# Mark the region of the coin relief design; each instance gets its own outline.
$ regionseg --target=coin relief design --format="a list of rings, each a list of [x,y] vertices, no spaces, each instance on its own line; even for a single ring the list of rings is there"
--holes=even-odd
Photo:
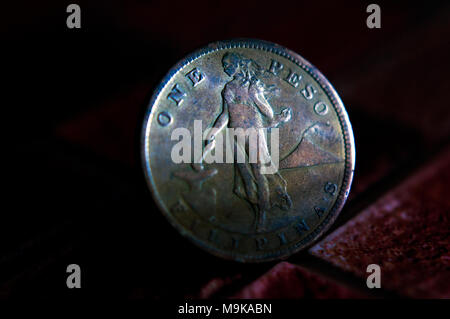
[[[332,86],[320,72],[296,53],[277,45],[257,40],[240,40],[214,43],[190,55],[172,69],[153,95],[144,122],[142,137],[142,152],[145,175],[154,198],[163,213],[178,231],[201,247],[218,256],[245,262],[266,261],[285,257],[311,244],[331,226],[342,208],[349,192],[354,169],[355,155],[352,129],[342,102]],[[265,132],[254,136],[246,135],[242,138],[231,134],[239,130]],[[188,147],[180,148],[181,139],[189,141]],[[186,129],[183,134],[178,134],[180,128]],[[174,154],[184,160],[174,160]]]

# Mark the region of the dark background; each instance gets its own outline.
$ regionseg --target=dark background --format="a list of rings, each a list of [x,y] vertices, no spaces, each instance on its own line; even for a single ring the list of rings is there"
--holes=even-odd
[[[450,61],[450,6],[444,2],[376,1],[381,7],[382,29],[367,29],[366,24],[368,2],[360,1],[235,1],[135,1],[75,1],[81,8],[81,29],[67,29],[66,24],[68,1],[17,1],[2,4],[2,78],[3,139],[8,147],[2,155],[6,163],[3,168],[3,203],[0,216],[0,297],[19,296],[46,297],[85,296],[144,297],[231,296],[278,263],[242,265],[210,256],[180,237],[158,211],[146,186],[140,162],[139,137],[145,109],[152,91],[172,65],[192,51],[211,42],[234,38],[257,38],[277,43],[297,52],[321,70],[336,88],[345,104],[353,126],[356,142],[356,171],[350,199],[330,233],[447,148],[450,136],[449,81]],[[304,252],[288,259],[289,263],[305,265],[357,286],[359,280]],[[82,271],[82,290],[69,290],[66,286],[66,266],[72,263],[80,264]],[[217,278],[222,288],[218,290],[203,287]],[[399,296],[388,289],[378,293],[384,296]],[[448,240],[446,236],[443,247],[448,250]]]

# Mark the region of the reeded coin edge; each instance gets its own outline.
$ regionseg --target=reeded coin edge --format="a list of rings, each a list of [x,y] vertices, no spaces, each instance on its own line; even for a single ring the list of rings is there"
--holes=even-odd
[[[141,146],[142,164],[146,179],[153,198],[158,207],[173,227],[195,244],[201,248],[216,256],[241,262],[263,262],[286,258],[295,253],[314,244],[331,226],[339,215],[349,194],[353,178],[355,163],[355,157],[354,138],[351,124],[343,103],[333,86],[318,69],[298,54],[282,46],[262,40],[250,39],[237,39],[212,43],[192,53],[173,66],[160,83],[151,98],[146,113],[141,138]],[[344,137],[345,151],[345,167],[341,188],[333,206],[323,221],[307,236],[300,241],[289,244],[285,247],[274,252],[251,255],[234,254],[206,244],[197,238],[176,221],[162,201],[158,199],[157,189],[152,176],[150,166],[149,142],[150,125],[153,116],[152,111],[156,101],[167,84],[176,73],[197,59],[212,52],[234,48],[242,48],[262,50],[282,56],[299,66],[314,78],[328,96],[338,116]]]

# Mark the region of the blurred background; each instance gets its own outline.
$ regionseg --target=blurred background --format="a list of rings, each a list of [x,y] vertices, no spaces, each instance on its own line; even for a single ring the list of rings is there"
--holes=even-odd
[[[376,1],[381,8],[381,29],[369,29],[366,25],[368,1],[291,1],[75,1],[81,8],[81,29],[68,29],[66,25],[68,0],[56,1],[16,1],[2,4],[2,72],[4,80],[2,99],[4,138],[8,147],[5,153],[3,205],[0,216],[0,297],[21,297],[108,296],[134,298],[196,297],[317,298],[377,297],[450,298],[449,244],[450,176],[450,108],[448,95],[450,91],[450,5],[445,2]],[[351,195],[340,217],[320,243],[309,251],[303,251],[285,261],[260,264],[238,264],[210,256],[183,239],[159,213],[146,186],[141,166],[139,137],[145,109],[155,87],[172,66],[190,52],[211,42],[238,37],[262,39],[280,44],[300,54],[318,68],[333,84],[347,108],[356,139],[356,170]],[[369,291],[365,285],[365,266],[370,263],[380,264],[383,272],[382,289]],[[66,266],[73,263],[80,264],[82,272],[82,289],[66,289]]]

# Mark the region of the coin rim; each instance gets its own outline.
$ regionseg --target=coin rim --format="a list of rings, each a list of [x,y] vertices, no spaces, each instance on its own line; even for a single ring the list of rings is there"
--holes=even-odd
[[[168,220],[171,225],[182,235],[201,248],[214,255],[223,258],[240,262],[265,262],[280,259],[284,259],[312,245],[332,226],[339,215],[348,197],[353,179],[356,156],[353,131],[345,106],[333,86],[319,70],[298,54],[280,45],[263,40],[251,39],[235,39],[215,42],[193,52],[180,61],[172,67],[154,91],[147,108],[141,134],[141,159],[146,181],[153,198],[159,209]],[[215,247],[209,246],[189,232],[172,216],[162,200],[158,198],[157,189],[151,173],[149,148],[147,146],[150,140],[150,124],[153,115],[152,111],[156,101],[167,84],[177,72],[195,60],[212,52],[235,48],[246,48],[267,51],[284,57],[297,65],[313,77],[330,99],[337,114],[344,137],[345,151],[345,165],[342,185],[335,203],[323,221],[307,236],[294,244],[290,244],[274,253],[260,254],[256,256],[230,253]]]

